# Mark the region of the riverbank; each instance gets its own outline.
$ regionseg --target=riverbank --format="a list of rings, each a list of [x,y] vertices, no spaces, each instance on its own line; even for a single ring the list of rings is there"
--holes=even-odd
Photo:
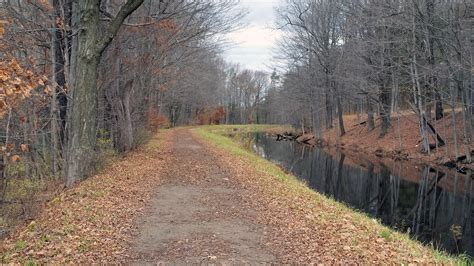
[[[455,122],[453,125],[453,120],[452,113],[447,112],[444,118],[432,123],[437,132],[445,141],[446,145],[433,150],[429,153],[423,153],[420,134],[418,118],[413,112],[406,111],[399,114],[392,114],[392,124],[386,135],[380,137],[380,120],[376,118],[375,127],[372,131],[367,131],[366,116],[350,115],[344,115],[344,121],[346,133],[343,137],[339,137],[338,128],[324,130],[323,135],[324,143],[330,147],[340,148],[349,152],[362,153],[380,158],[386,158],[396,160],[404,160],[413,162],[418,164],[429,165],[435,167],[444,167],[447,162],[455,161],[458,156],[465,155],[465,151],[474,149],[473,144],[463,145],[463,127],[462,114],[458,112],[455,116]],[[459,168],[465,167],[470,169],[474,169],[474,163],[460,163],[456,166]],[[430,136],[430,143],[434,145],[435,143],[434,139]],[[313,134],[307,134],[306,138],[314,138]],[[315,144],[313,140],[309,142]]]
[[[455,263],[454,259],[410,239],[408,235],[396,232],[384,226],[372,219],[318,193],[313,191],[295,177],[284,172],[277,166],[251,152],[244,149],[230,139],[223,136],[236,131],[275,131],[275,126],[242,127],[222,126],[215,126],[209,130],[204,128],[200,128],[193,130],[219,155],[220,161],[232,160],[231,168],[237,178],[251,191],[251,202],[255,203],[262,213],[260,221],[266,226],[273,227],[275,231],[267,235],[269,245],[285,254],[292,254],[282,260],[286,263],[299,263],[318,262],[333,263],[337,262],[356,263]]]
[[[161,261],[171,263],[283,263],[296,264],[319,263],[388,263],[438,263],[453,264],[461,261],[426,247],[341,204],[312,191],[294,177],[285,173],[277,166],[244,149],[237,143],[219,134],[224,132],[268,130],[274,126],[213,126],[215,127],[181,128],[161,132],[144,148],[130,154],[105,169],[99,174],[60,194],[46,205],[40,215],[27,225],[20,228],[1,244],[2,263],[50,263],[54,264],[73,263],[148,263]]]

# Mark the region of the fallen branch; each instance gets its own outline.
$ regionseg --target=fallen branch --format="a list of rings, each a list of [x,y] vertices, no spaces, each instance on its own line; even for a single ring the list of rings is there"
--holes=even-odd
[[[440,147],[445,145],[446,143],[442,137],[437,133],[433,125],[429,122],[428,121],[424,115],[425,114],[421,114],[419,110],[410,102],[408,101],[409,106],[410,106],[417,116],[422,118],[424,123],[425,122],[428,126],[428,130],[435,139],[437,140],[438,144],[437,146]]]

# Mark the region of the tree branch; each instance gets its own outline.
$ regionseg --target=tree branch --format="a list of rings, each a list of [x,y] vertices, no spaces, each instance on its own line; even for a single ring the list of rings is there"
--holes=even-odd
[[[105,34],[99,41],[96,48],[96,53],[101,54],[108,45],[113,39],[116,35],[121,26],[126,18],[138,8],[145,0],[128,0],[120,9],[116,16],[112,20]]]

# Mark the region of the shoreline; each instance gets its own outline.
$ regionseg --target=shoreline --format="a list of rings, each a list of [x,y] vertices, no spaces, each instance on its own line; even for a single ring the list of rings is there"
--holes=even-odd
[[[329,222],[326,215],[318,216],[318,213],[327,213],[337,210],[338,215],[333,213],[328,216],[335,218],[340,216],[349,217],[348,220],[357,221],[357,224],[351,224],[352,232],[356,238],[361,235],[372,235],[374,238],[369,246],[375,247],[380,244],[387,244],[390,246],[396,242],[397,248],[408,249],[403,252],[403,256],[399,257],[396,263],[412,261],[406,259],[412,255],[411,251],[416,250],[419,252],[428,252],[431,263],[455,264],[461,261],[451,255],[445,254],[410,238],[407,234],[398,232],[383,225],[367,215],[357,211],[342,203],[338,202],[310,189],[307,185],[300,181],[294,176],[285,172],[278,166],[260,157],[252,152],[247,150],[238,143],[231,139],[222,135],[227,130],[236,131],[236,129],[248,132],[262,131],[262,129],[272,129],[274,126],[269,125],[265,127],[259,126],[253,128],[250,126],[246,128],[242,126],[216,126],[208,129],[204,128],[193,129],[199,136],[204,138],[206,142],[214,148],[220,150],[220,156],[227,153],[239,158],[243,163],[257,172],[267,185],[269,191],[265,193],[276,193],[280,195],[290,195],[295,198],[304,198],[305,206],[313,204],[312,209],[307,209],[303,207],[302,211],[306,213],[310,212],[324,221],[315,220],[311,221],[320,225]],[[391,234],[390,240],[388,242],[380,235]],[[273,191],[272,187],[280,187],[284,192],[279,191],[277,192]],[[286,199],[281,199],[281,201],[287,203]],[[375,264],[376,260],[370,262]],[[419,263],[424,260],[419,261],[413,260]],[[355,231],[353,226],[358,229]],[[324,210],[326,208],[332,211]],[[360,229],[359,225],[363,225]]]
[[[474,157],[474,146],[471,144],[464,144],[462,140],[462,134],[459,130],[455,132],[452,128],[450,114],[447,114],[443,119],[434,122],[434,124],[442,136],[446,144],[427,153],[422,152],[421,143],[421,138],[419,134],[418,124],[415,115],[409,113],[400,115],[400,117],[393,117],[394,122],[387,132],[384,136],[380,136],[380,126],[377,121],[373,130],[368,131],[364,125],[360,123],[360,118],[355,115],[345,115],[345,133],[341,138],[336,128],[323,130],[321,140],[316,139],[315,134],[306,131],[303,135],[301,129],[286,126],[279,130],[272,130],[269,133],[277,135],[287,132],[299,137],[298,143],[314,146],[326,147],[329,149],[338,149],[355,153],[370,154],[380,158],[384,158],[396,161],[407,161],[414,164],[457,171],[462,174],[470,174],[474,168],[474,162],[466,162],[465,154],[469,149],[471,152],[471,156]],[[463,122],[458,114],[456,122],[457,128],[461,128]],[[435,140],[430,138],[431,142]]]

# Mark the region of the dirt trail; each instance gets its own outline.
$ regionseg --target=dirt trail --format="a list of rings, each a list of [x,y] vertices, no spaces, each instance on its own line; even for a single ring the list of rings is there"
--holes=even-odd
[[[308,190],[303,184],[275,175],[279,168],[264,162],[252,162],[258,158],[251,154],[244,158],[218,148],[202,140],[193,138],[189,129],[179,128],[159,134],[143,149],[131,153],[121,160],[116,161],[104,171],[63,192],[45,206],[41,214],[35,221],[18,229],[11,237],[0,243],[0,263],[8,262],[12,264],[113,264],[214,264],[278,264],[303,265],[319,263],[330,264],[439,264],[433,252],[398,235],[369,219]]]
[[[276,257],[263,245],[264,234],[264,228],[255,222],[255,212],[250,208],[246,208],[238,186],[234,186],[230,174],[206,148],[193,138],[187,129],[175,130],[170,162],[162,169],[164,184],[159,187],[150,203],[142,221],[138,222],[138,234],[133,242],[132,249],[134,261],[140,263],[148,262],[183,263],[246,263],[257,264],[275,262]]]

